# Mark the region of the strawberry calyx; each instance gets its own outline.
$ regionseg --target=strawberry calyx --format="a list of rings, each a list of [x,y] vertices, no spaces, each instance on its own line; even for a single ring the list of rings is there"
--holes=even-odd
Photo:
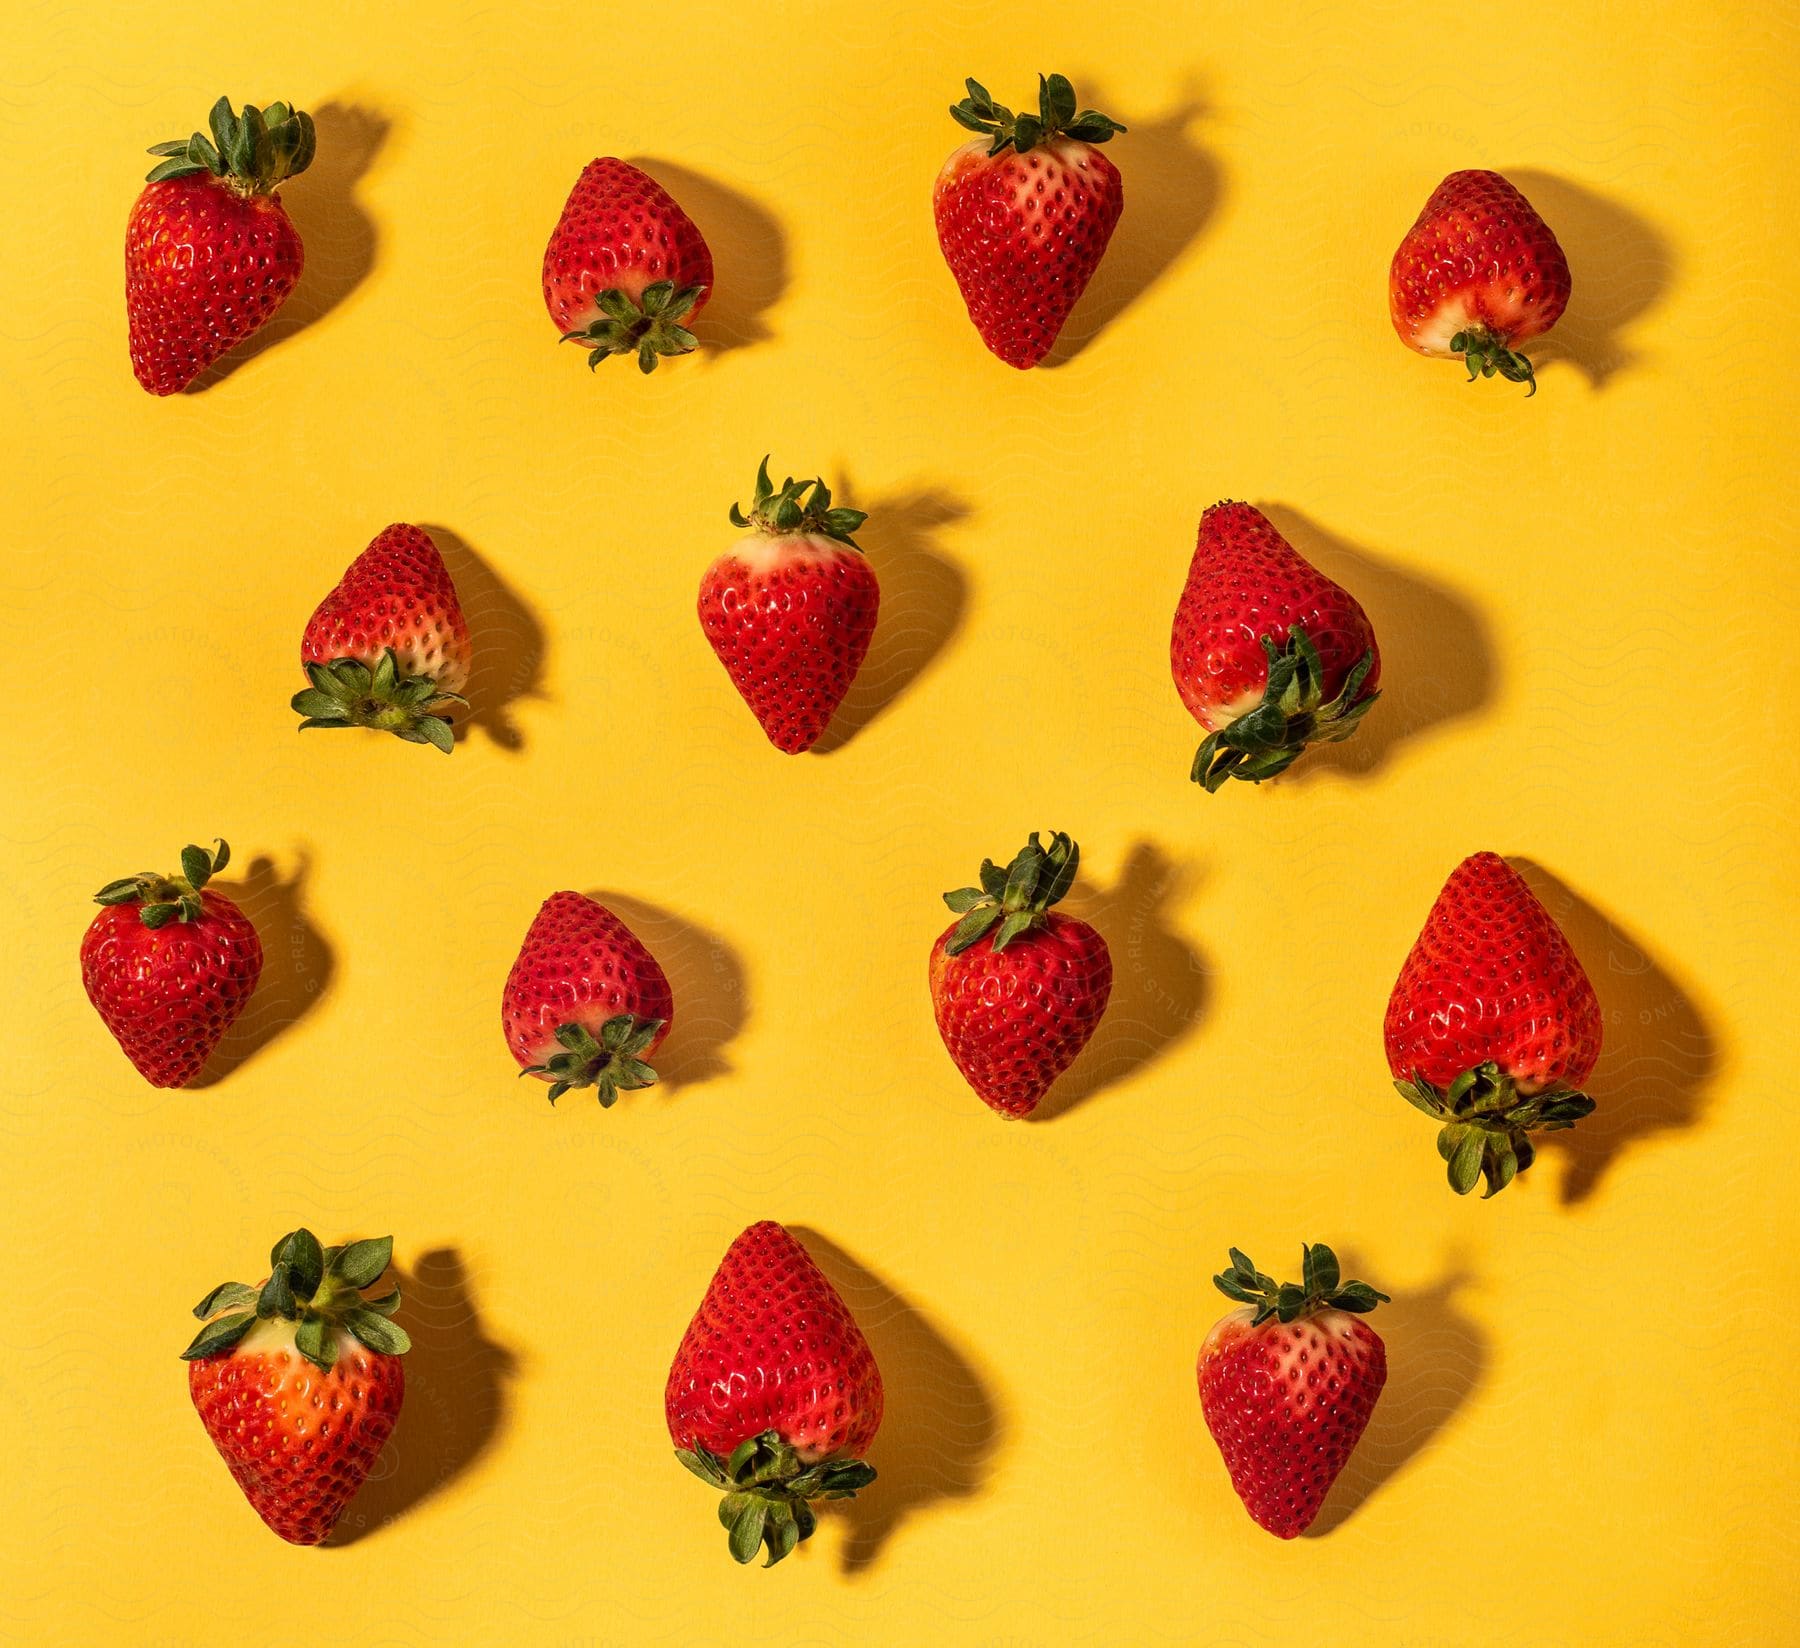
[[[965,80],[968,95],[949,109],[952,118],[965,128],[991,140],[989,156],[997,156],[1010,147],[1021,155],[1060,136],[1091,144],[1102,144],[1129,128],[1092,109],[1077,111],[1076,95],[1069,80],[1059,74],[1039,77],[1039,113],[1017,113],[996,102],[986,88],[972,78]]]
[[[303,717],[299,729],[361,727],[388,731],[411,743],[428,743],[448,754],[454,746],[453,724],[441,711],[452,705],[467,705],[467,698],[443,690],[431,676],[402,676],[395,650],[389,647],[383,653],[374,670],[357,658],[341,657],[327,663],[307,662],[303,666],[312,685],[293,696],[290,706]]]
[[[347,1334],[372,1353],[400,1356],[412,1348],[408,1334],[390,1320],[402,1301],[398,1287],[378,1298],[366,1299],[361,1291],[377,1282],[391,1263],[392,1237],[368,1239],[326,1248],[310,1231],[302,1227],[281,1238],[271,1251],[271,1276],[258,1288],[230,1281],[212,1289],[193,1309],[193,1315],[205,1324],[180,1357],[189,1361],[230,1354],[258,1322],[281,1320],[295,1322],[294,1343],[299,1354],[327,1374],[335,1363],[341,1336]]]
[[[1253,1327],[1273,1317],[1285,1325],[1325,1309],[1338,1309],[1360,1314],[1374,1310],[1379,1303],[1388,1302],[1391,1297],[1360,1281],[1341,1281],[1339,1263],[1333,1251],[1324,1244],[1302,1244],[1302,1283],[1277,1283],[1265,1273],[1261,1273],[1241,1250],[1229,1248],[1230,1269],[1214,1277],[1214,1285],[1229,1298],[1254,1308]]]
[[[1023,932],[1045,924],[1046,911],[1065,897],[1073,885],[1079,862],[1079,847],[1065,832],[1053,832],[1048,848],[1041,843],[1038,831],[1032,833],[1025,846],[1003,870],[985,858],[979,870],[980,885],[944,893],[947,907],[962,917],[946,945],[946,954],[959,955],[995,929],[992,948],[999,953]]]
[[[146,176],[150,184],[200,173],[211,174],[244,195],[271,194],[284,181],[308,168],[316,152],[316,134],[311,116],[280,101],[262,109],[246,103],[241,114],[234,114],[228,97],[220,97],[209,113],[210,138],[197,130],[190,137],[153,145],[147,152],[163,158]]]
[[[730,1553],[739,1564],[750,1563],[759,1548],[767,1548],[766,1568],[780,1561],[812,1534],[817,1524],[811,1501],[850,1498],[877,1478],[875,1469],[862,1460],[836,1457],[808,1464],[773,1428],[742,1441],[727,1458],[697,1442],[690,1448],[676,1448],[676,1457],[689,1471],[722,1493],[717,1516],[727,1531]]]
[[[1449,1183],[1459,1195],[1467,1194],[1481,1177],[1487,1180],[1483,1200],[1498,1193],[1534,1161],[1535,1151],[1529,1136],[1532,1132],[1567,1130],[1595,1109],[1595,1101],[1583,1092],[1558,1084],[1531,1095],[1521,1095],[1514,1078],[1491,1060],[1464,1072],[1445,1088],[1440,1088],[1415,1071],[1411,1081],[1395,1080],[1395,1088],[1413,1106],[1442,1122],[1436,1145],[1446,1164]]]
[[[647,285],[636,300],[619,288],[609,288],[593,295],[600,312],[586,327],[563,334],[561,341],[588,348],[590,371],[615,354],[636,354],[641,373],[653,372],[662,356],[690,353],[698,347],[698,339],[683,323],[706,290],[699,284],[677,289],[672,281],[664,280]]]
[[[1260,640],[1267,658],[1267,679],[1262,702],[1207,737],[1197,752],[1189,778],[1213,794],[1231,777],[1258,784],[1286,770],[1311,742],[1338,742],[1350,736],[1380,695],[1378,690],[1358,696],[1375,660],[1372,648],[1366,651],[1349,672],[1336,698],[1322,702],[1323,668],[1317,649],[1301,626],[1294,625],[1283,642],[1265,634]]]
[[[199,895],[213,875],[224,869],[230,858],[228,844],[219,838],[211,850],[191,844],[181,850],[181,873],[172,877],[149,871],[108,883],[94,897],[96,903],[109,906],[137,903],[142,924],[156,930],[172,921],[197,922],[205,911]]]
[[[1504,338],[1485,326],[1461,330],[1452,337],[1450,347],[1453,352],[1463,355],[1471,383],[1479,377],[1491,377],[1497,374],[1508,381],[1528,384],[1527,399],[1536,394],[1536,382],[1532,364],[1524,355],[1511,349]]]
[[[852,535],[868,519],[866,512],[832,505],[832,494],[822,479],[786,477],[778,489],[770,479],[767,454],[759,466],[750,511],[733,502],[727,516],[735,526],[773,536],[796,535],[823,536],[860,550]]]
[[[554,1035],[564,1050],[540,1064],[526,1067],[519,1074],[553,1077],[549,1098],[552,1103],[573,1087],[594,1086],[601,1107],[611,1108],[620,1092],[653,1086],[658,1078],[653,1068],[640,1057],[662,1030],[663,1019],[640,1019],[627,1013],[611,1016],[601,1025],[598,1038],[580,1023],[568,1023],[558,1026]]]

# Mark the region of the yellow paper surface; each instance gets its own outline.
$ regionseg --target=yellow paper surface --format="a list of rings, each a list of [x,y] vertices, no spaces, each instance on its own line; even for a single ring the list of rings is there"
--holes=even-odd
[[[0,110],[7,722],[0,802],[0,1014],[5,1022],[0,1640],[28,1643],[1064,1643],[1682,1645],[1792,1642],[1794,1203],[1793,385],[1783,331],[1794,258],[1794,8],[1523,5],[1476,29],[1435,8],[862,4],[808,7],[317,6],[231,18],[129,6],[13,6]],[[1607,1006],[1598,1114],[1494,1203],[1451,1196],[1426,1122],[1390,1091],[1379,1030],[1391,981],[1446,873],[1482,847],[1529,859]],[[888,1380],[877,1485],[777,1572],[735,1569],[705,1491],[670,1459],[660,1403],[667,1362],[723,1248],[761,1216],[801,1227],[863,1321]],[[393,1231],[416,1345],[400,1430],[335,1550],[287,1549],[253,1518],[199,1429],[178,1362],[192,1302],[302,1222],[328,1240]],[[1253,499],[1373,613],[1387,691],[1357,740],[1266,788],[1204,796],[1185,778],[1198,734],[1167,680],[1167,625],[1204,505]],[[204,393],[154,401],[128,372],[119,248],[150,144],[199,126],[217,95],[311,108],[319,160],[284,192],[309,253],[304,284],[265,340]],[[1043,68],[1123,122],[1124,222],[1052,368],[1016,374],[979,347],[936,250],[928,199],[965,73],[1017,106]],[[1284,1274],[1320,1239],[1379,1288],[1393,1375],[1371,1430],[1312,1537],[1282,1545],[1244,1517],[1201,1423],[1192,1371],[1228,1243]],[[1106,933],[1119,981],[1097,1044],[1031,1125],[1001,1124],[960,1084],[932,1029],[924,965],[951,889],[1037,828],[1071,830],[1085,853],[1075,906]],[[765,451],[866,510],[883,625],[829,753],[789,759],[767,747],[702,640],[692,600]],[[83,998],[75,956],[96,887],[221,833],[269,956],[263,988],[204,1089],[161,1094],[137,1080]],[[452,759],[375,736],[296,736],[288,707],[305,616],[389,520],[431,525],[462,589],[477,641],[474,724]],[[1405,352],[1386,319],[1386,262],[1432,187],[1466,165],[1504,169],[1562,236],[1576,288],[1532,399]],[[541,247],[582,164],[603,153],[640,158],[689,205],[718,257],[704,353],[645,378],[558,347],[537,293]],[[517,1081],[498,1028],[499,988],[538,901],[561,886],[603,893],[666,962],[679,1003],[661,1088],[609,1111]]]

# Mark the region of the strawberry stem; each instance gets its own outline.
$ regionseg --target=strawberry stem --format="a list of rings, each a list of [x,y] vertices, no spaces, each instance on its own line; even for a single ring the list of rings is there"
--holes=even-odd
[[[1066,76],[1039,76],[1039,113],[1016,113],[995,101],[985,87],[972,78],[965,81],[968,95],[950,108],[951,117],[967,129],[992,140],[989,155],[998,155],[1011,146],[1021,155],[1060,136],[1091,144],[1101,144],[1129,128],[1092,109],[1078,112],[1074,90]]]
[[[723,1493],[718,1511],[734,1560],[743,1565],[751,1561],[760,1547],[767,1550],[766,1568],[780,1561],[812,1534],[817,1524],[811,1501],[850,1498],[877,1478],[874,1468],[859,1459],[833,1458],[809,1464],[801,1460],[795,1449],[771,1429],[742,1441],[727,1458],[697,1442],[689,1449],[678,1448],[675,1455],[687,1470]]]
[[[1464,329],[1451,338],[1451,350],[1464,356],[1471,383],[1479,377],[1500,376],[1510,382],[1529,384],[1527,399],[1536,394],[1536,382],[1532,364],[1526,356],[1511,349],[1500,335],[1485,327]]]
[[[1214,1277],[1214,1285],[1229,1297],[1255,1309],[1252,1325],[1258,1325],[1273,1317],[1286,1324],[1328,1308],[1366,1314],[1391,1297],[1360,1281],[1341,1282],[1338,1261],[1332,1249],[1323,1244],[1302,1244],[1302,1284],[1276,1283],[1272,1277],[1260,1272],[1241,1250],[1229,1248],[1230,1269]]]
[[[603,1022],[598,1037],[576,1022],[558,1026],[554,1035],[565,1051],[552,1056],[542,1064],[525,1067],[519,1074],[553,1077],[549,1098],[552,1103],[573,1087],[594,1086],[600,1106],[610,1109],[621,1091],[645,1088],[656,1084],[656,1071],[640,1057],[663,1029],[664,1020],[641,1020],[630,1014],[617,1014]]]
[[[1596,1102],[1586,1094],[1559,1084],[1529,1096],[1521,1096],[1514,1079],[1492,1060],[1461,1073],[1447,1088],[1440,1088],[1416,1072],[1410,1081],[1395,1080],[1395,1087],[1412,1105],[1443,1123],[1436,1142],[1451,1186],[1460,1196],[1469,1193],[1479,1179],[1486,1178],[1485,1200],[1501,1191],[1534,1161],[1535,1150],[1529,1136],[1534,1131],[1564,1131],[1592,1112]]]
[[[1046,912],[1072,889],[1079,862],[1079,847],[1066,832],[1053,832],[1048,848],[1041,844],[1038,832],[1033,832],[1027,843],[1004,870],[985,858],[979,871],[980,886],[962,888],[943,895],[946,905],[962,918],[945,948],[949,955],[959,955],[997,927],[992,948],[999,953],[1021,933],[1044,924]]]
[[[441,712],[453,705],[467,705],[465,697],[442,690],[430,676],[402,676],[394,648],[385,649],[374,670],[357,658],[341,657],[327,663],[307,662],[303,666],[312,685],[292,697],[291,707],[303,717],[299,729],[362,727],[391,732],[408,742],[430,744],[448,754],[454,746],[453,722]]]
[[[1267,634],[1260,639],[1267,658],[1266,686],[1262,702],[1207,738],[1197,752],[1189,777],[1213,794],[1230,778],[1259,783],[1286,770],[1311,742],[1336,742],[1350,737],[1380,692],[1360,691],[1374,664],[1373,650],[1366,651],[1349,672],[1337,696],[1328,703],[1322,701],[1324,669],[1316,648],[1301,626],[1294,625],[1282,643]]]
[[[310,116],[279,101],[262,110],[246,103],[240,116],[233,113],[229,98],[220,97],[209,113],[210,140],[204,132],[152,146],[147,152],[163,158],[146,176],[153,183],[205,172],[229,184],[241,194],[269,194],[290,177],[307,169],[316,154],[316,133]]]
[[[181,1356],[188,1361],[229,1354],[260,1321],[283,1319],[297,1323],[293,1341],[299,1353],[325,1373],[331,1371],[343,1333],[377,1354],[400,1355],[411,1349],[410,1337],[390,1320],[402,1301],[398,1287],[373,1301],[361,1291],[378,1281],[391,1263],[391,1236],[323,1248],[311,1231],[301,1227],[278,1240],[271,1252],[271,1273],[260,1289],[232,1281],[214,1288],[194,1307],[193,1314],[205,1324]]]
[[[231,855],[224,839],[217,839],[212,850],[191,844],[181,850],[182,873],[175,877],[147,871],[106,884],[95,896],[95,902],[110,906],[137,903],[141,920],[146,927],[159,928],[171,921],[197,922],[205,912],[199,894],[212,876],[225,868]]]
[[[600,313],[586,327],[564,334],[561,340],[588,348],[590,371],[615,354],[636,354],[641,373],[651,373],[662,356],[685,354],[698,348],[698,338],[682,323],[702,297],[705,288],[696,284],[677,290],[672,281],[663,280],[645,287],[640,297],[635,300],[619,288],[608,288],[593,297]]]
[[[793,535],[823,536],[861,550],[852,535],[868,519],[867,512],[832,505],[832,494],[822,479],[786,477],[778,489],[770,479],[767,454],[757,472],[752,504],[748,512],[734,502],[727,513],[734,526],[772,536]]]

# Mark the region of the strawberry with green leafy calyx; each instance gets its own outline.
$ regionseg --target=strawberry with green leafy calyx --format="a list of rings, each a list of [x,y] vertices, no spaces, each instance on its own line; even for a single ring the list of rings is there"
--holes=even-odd
[[[471,642],[458,593],[434,541],[423,528],[398,522],[381,531],[316,608],[303,633],[301,659],[310,685],[290,700],[304,730],[358,727],[389,732],[408,742],[431,745],[448,754],[455,747],[451,709],[462,706],[472,663]]]
[[[1090,1040],[1106,1009],[1112,986],[1112,962],[1104,937],[1087,922],[1053,909],[1073,888],[1080,859],[1079,847],[1067,833],[1053,832],[1047,846],[1036,831],[1004,869],[984,859],[978,884],[944,894],[944,901],[958,919],[940,934],[930,955],[928,975],[937,1028],[959,1072],[984,1102],[1008,1119],[1027,1116]]]
[[[1452,1189],[1465,1195],[1486,1178],[1485,1198],[1498,1193],[1534,1161],[1533,1132],[1566,1130],[1593,1111],[1595,1102],[1583,1089],[1600,1055],[1604,1026],[1600,1004],[1582,964],[1560,928],[1517,871],[1496,853],[1482,851],[1463,861],[1445,882],[1394,985],[1384,1023],[1384,1043],[1395,1087],[1408,1102],[1440,1123],[1437,1144]]]
[[[84,933],[80,954],[83,983],[90,1001],[135,1068],[152,1086],[180,1088],[192,1082],[254,993],[262,972],[263,952],[256,928],[235,902],[208,884],[229,863],[229,847],[220,839],[211,850],[191,843],[182,850],[179,875],[144,872],[108,883],[94,897],[103,908]]]
[[[700,231],[675,199],[643,170],[615,157],[602,157],[587,165],[569,196],[545,251],[541,278],[545,304],[564,341],[587,350],[590,370],[616,354],[636,357],[641,373],[651,374],[663,357],[691,353],[699,343],[690,327],[710,295],[714,276],[711,254]]]
[[[1343,1282],[1335,1253],[1323,1244],[1303,1244],[1302,1283],[1276,1283],[1236,1248],[1230,1249],[1230,1268],[1214,1278],[1214,1286],[1240,1306],[1215,1323],[1198,1356],[1197,1377],[1204,1417],[1242,1502],[1257,1524],[1281,1538],[1294,1538],[1310,1525],[1365,1430],[1388,1376],[1384,1342],[1362,1318],[1390,1297],[1359,1281]]]
[[[130,352],[135,375],[146,390],[161,397],[187,388],[206,368],[264,326],[284,304],[300,278],[305,259],[301,240],[276,192],[282,183],[305,170],[313,159],[317,139],[310,117],[282,102],[234,113],[229,99],[220,97],[210,112],[209,132],[158,144],[148,151],[159,158],[129,216],[126,245],[126,291]]]
[[[701,580],[696,612],[707,640],[770,741],[785,754],[799,753],[815,745],[848,693],[867,654],[879,614],[879,584],[853,535],[868,518],[865,512],[836,504],[824,480],[787,478],[777,487],[771,480],[766,456],[759,467],[750,509],[732,503],[728,519],[747,535],[710,565]]]
[[[1259,784],[1286,771],[1310,744],[1350,738],[1379,695],[1380,656],[1372,625],[1356,598],[1300,555],[1262,511],[1248,504],[1226,500],[1205,510],[1170,634],[1171,675],[1186,708],[1208,733],[1193,761],[1190,778],[1212,794],[1231,779]]]
[[[657,1074],[648,1061],[668,1033],[675,1012],[672,991],[664,970],[627,924],[598,901],[573,891],[560,891],[545,900],[529,928],[503,989],[502,1028],[521,1073],[549,1082],[552,1103],[572,1088],[592,1087],[602,1108],[611,1108],[620,1092],[653,1086]]]
[[[813,1502],[850,1497],[875,1480],[876,1472],[862,1457],[879,1429],[884,1409],[884,1386],[871,1349],[841,1296],[794,1235],[775,1221],[762,1221],[741,1232],[721,1261],[673,1358],[665,1389],[665,1418],[680,1464],[720,1493],[718,1512],[733,1558],[742,1565],[766,1548],[766,1567],[784,1559],[816,1529]]]
[[[363,1291],[379,1281],[391,1260],[392,1240],[388,1236],[326,1248],[303,1227],[284,1236],[271,1251],[271,1275],[258,1287],[232,1281],[213,1288],[193,1309],[204,1324],[182,1356],[189,1364],[190,1395],[211,1439],[249,1502],[270,1528],[292,1544],[322,1543],[374,1464],[393,1429],[405,1395],[402,1355],[410,1349],[410,1337],[392,1319],[402,1302],[398,1288],[371,1299]]]
[[[996,101],[980,83],[969,78],[966,97],[950,108],[951,118],[977,136],[951,153],[934,184],[934,216],[940,247],[981,341],[996,357],[1019,369],[1029,369],[1044,359],[1097,269],[1124,207],[1123,178],[1100,147],[1127,128],[1095,110],[1080,110],[1072,84],[1062,75],[1039,76],[1038,112],[1015,112]]]

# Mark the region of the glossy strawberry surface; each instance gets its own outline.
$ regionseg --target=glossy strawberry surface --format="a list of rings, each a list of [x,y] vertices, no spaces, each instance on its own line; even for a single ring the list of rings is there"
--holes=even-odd
[[[1184,587],[1177,602],[1171,633],[1170,660],[1174,684],[1191,715],[1209,731],[1219,730],[1261,703],[1270,665],[1261,639],[1284,640],[1292,626],[1301,626],[1318,652],[1323,672],[1322,697],[1336,699],[1351,669],[1370,651],[1375,657],[1358,695],[1366,698],[1377,689],[1380,677],[1379,650],[1371,623],[1357,599],[1301,556],[1261,511],[1245,502],[1221,502],[1204,511]]]
[[[870,646],[879,611],[879,584],[860,551],[822,534],[755,535],[711,564],[702,581],[696,610],[708,641],[771,742],[785,753],[800,753],[816,743],[849,690]]]
[[[393,649],[402,675],[429,678],[444,692],[460,693],[467,683],[472,662],[469,632],[455,587],[438,549],[427,532],[415,525],[395,524],[385,528],[351,564],[333,590],[320,603],[307,623],[301,646],[302,663],[326,663],[348,657],[373,667],[386,649]]]
[[[125,261],[130,354],[137,381],[154,395],[168,395],[182,390],[225,353],[263,327],[288,299],[302,272],[304,256],[301,240],[280,200],[272,194],[243,194],[227,180],[203,173],[154,182],[143,189],[128,219]]]
[[[705,1447],[725,1457],[746,1440],[772,1430],[805,1461],[862,1454],[876,1435],[883,1414],[883,1384],[874,1357],[847,1306],[801,1244],[780,1224],[767,1220],[747,1228],[728,1248],[677,1351],[665,1387],[665,1410],[670,1436],[678,1448]]]
[[[1499,855],[1484,851],[1465,860],[1451,875],[1435,902],[1392,990],[1384,1028],[1389,1067],[1396,1078],[1409,1081],[1415,1074],[1441,1087],[1486,1061],[1493,1061],[1527,1096],[1557,1085],[1579,1089],[1592,1072],[1602,1047],[1603,1021],[1599,1002],[1578,957],[1555,922],[1519,874]]]
[[[344,1334],[332,1370],[327,1373],[297,1353],[290,1324],[271,1321],[228,1354],[188,1362],[190,1395],[208,1434],[253,1508],[273,1531],[292,1544],[322,1544],[375,1463],[401,1411],[405,1383],[403,1358],[372,1352]]]
[[[1197,1377],[1204,1418],[1226,1464],[1233,1486],[1255,1522],[1280,1538],[1295,1538],[1311,1524],[1369,1422],[1388,1373],[1384,1342],[1360,1316],[1344,1310],[1321,1310],[1286,1324],[1272,1318],[1253,1326],[1254,1310],[1247,1308],[1228,1313],[1210,1332],[1198,1358]]]
[[[1467,169],[1451,174],[1437,187],[1394,255],[1389,274],[1390,315],[1397,334],[1412,349],[1431,356],[1455,356],[1451,339],[1470,330],[1490,331],[1502,344],[1513,345],[1547,332],[1563,314],[1571,293],[1570,270],[1556,237],[1521,193],[1497,172]]]
[[[635,301],[653,283],[669,280],[678,288],[697,286],[704,289],[687,317],[691,320],[704,306],[714,284],[713,262],[703,235],[672,195],[646,173],[618,158],[604,157],[588,163],[569,196],[545,252],[542,271],[543,295],[549,314],[562,334],[583,328],[597,317],[596,293],[615,288]]]
[[[939,243],[975,327],[991,353],[1021,370],[1036,365],[1050,352],[1064,324],[1101,261],[1123,208],[1123,184],[1117,167],[1094,145],[1065,137],[1042,143],[1022,155],[1012,148],[991,156],[987,139],[976,139],[955,151],[942,169],[934,189],[934,213]]]
[[[1104,1014],[1112,987],[1112,962],[1104,938],[1087,922],[1052,911],[998,952],[988,938],[953,956],[948,950],[959,924],[953,924],[939,937],[930,955],[929,980],[938,1030],[957,1068],[984,1102],[1005,1117],[1028,1115],[1088,1042]]]
[[[144,924],[138,904],[113,905],[100,911],[87,928],[81,947],[82,979],[90,1001],[139,1073],[154,1086],[175,1089],[191,1082],[255,991],[264,960],[256,928],[230,898],[209,889],[199,892],[199,920],[175,920],[155,929]]]
[[[627,925],[599,902],[574,891],[560,891],[545,900],[530,927],[503,989],[502,1022],[508,1045],[520,1066],[540,1066],[557,1053],[556,1028],[573,1022],[597,1034],[605,1021],[621,1013],[663,1024],[646,1052],[652,1052],[666,1037],[675,1011],[670,985],[660,965]]]

